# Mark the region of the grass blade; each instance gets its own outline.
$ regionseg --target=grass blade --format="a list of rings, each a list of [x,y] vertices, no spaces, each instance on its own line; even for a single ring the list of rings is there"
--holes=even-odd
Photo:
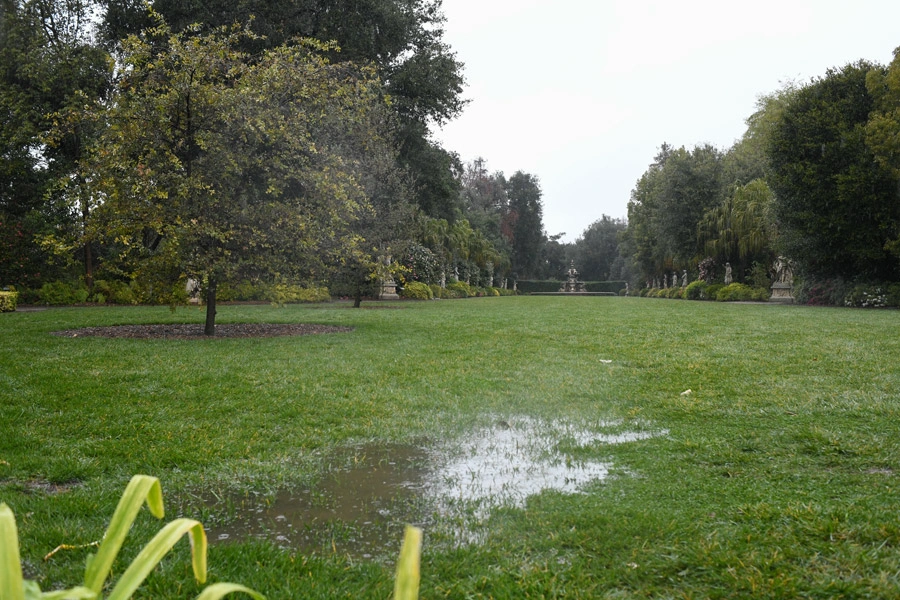
[[[4,600],[24,600],[23,576],[21,568],[18,541],[17,528],[13,512],[4,502],[0,507],[0,597]]]
[[[161,486],[158,478],[144,475],[135,475],[130,481],[118,504],[96,555],[89,557],[85,573],[84,585],[99,595],[102,587],[112,567],[114,561],[142,505],[146,501],[150,512],[158,518],[162,518],[164,514]]]
[[[109,596],[107,600],[125,600],[131,597],[147,576],[183,535],[187,533],[191,535],[192,560],[195,578],[202,584],[206,579],[206,554],[207,548],[206,535],[201,523],[195,520],[182,518],[174,520],[161,529],[156,535],[141,551],[118,581]]]
[[[422,537],[421,529],[408,525],[405,530],[404,540],[401,547],[394,590],[394,600],[417,600],[420,578],[420,556]]]

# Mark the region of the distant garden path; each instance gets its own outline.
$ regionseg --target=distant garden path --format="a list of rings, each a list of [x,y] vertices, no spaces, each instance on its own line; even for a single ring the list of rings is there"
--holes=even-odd
[[[204,324],[157,324],[153,325],[129,325],[94,327],[57,331],[52,334],[64,337],[85,337],[89,336],[115,338],[153,339],[210,339],[203,334]],[[352,331],[352,327],[347,327],[313,324],[284,324],[247,323],[243,324],[217,324],[215,337],[222,338],[270,337],[283,336],[292,336],[347,332]]]

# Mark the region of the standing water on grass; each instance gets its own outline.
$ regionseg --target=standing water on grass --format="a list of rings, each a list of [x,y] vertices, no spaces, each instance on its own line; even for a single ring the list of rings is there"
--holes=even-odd
[[[332,469],[313,488],[281,492],[267,502],[244,497],[228,499],[238,518],[228,526],[209,529],[212,542],[254,537],[269,538],[285,546],[368,557],[394,550],[401,536],[403,524],[409,521],[429,528],[454,523],[461,530],[454,532],[455,539],[464,541],[478,538],[468,530],[473,523],[483,521],[495,506],[523,506],[528,496],[549,490],[578,494],[582,485],[605,478],[611,465],[602,461],[575,458],[561,450],[638,441],[665,434],[664,430],[622,432],[618,423],[603,422],[598,427],[617,433],[597,433],[563,421],[547,421],[519,416],[505,420],[495,419],[490,427],[479,428],[459,438],[413,446],[392,444],[358,446],[335,455]]]

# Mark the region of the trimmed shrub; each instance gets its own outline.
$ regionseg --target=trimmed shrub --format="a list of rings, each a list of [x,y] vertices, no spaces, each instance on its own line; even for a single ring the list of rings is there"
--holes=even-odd
[[[709,285],[703,280],[699,280],[690,283],[685,289],[685,298],[691,300],[699,300],[703,299],[704,292]]]
[[[739,283],[732,283],[718,290],[715,299],[720,302],[735,301],[765,301],[768,296],[768,292],[763,288],[753,288],[747,285]]]
[[[38,292],[39,301],[43,304],[52,305],[69,305],[82,303],[87,301],[88,295],[88,290],[81,284],[71,285],[61,281],[45,283]]]
[[[313,286],[308,288],[296,285],[282,284],[275,284],[268,291],[268,299],[274,306],[283,306],[287,304],[326,302],[331,300],[328,288]]]
[[[399,294],[401,298],[416,300],[429,300],[433,298],[433,293],[429,285],[421,282],[413,281],[408,281],[404,287],[399,290]]]
[[[626,288],[626,281],[594,281],[594,282],[585,282],[585,290],[588,292],[598,292],[618,294]]]
[[[552,280],[517,280],[516,285],[519,292],[523,294],[536,293],[558,292],[563,282]]]
[[[701,299],[706,300],[716,300],[718,292],[724,287],[724,284],[709,284],[701,294]]]
[[[95,280],[93,288],[93,294],[88,300],[99,303],[108,303],[125,305],[136,304],[137,300],[133,290],[129,284],[123,281],[117,280]]]
[[[475,296],[475,292],[470,285],[462,281],[455,282],[452,282],[447,284],[445,289],[450,293],[452,298],[460,298],[473,297]]]
[[[16,310],[18,296],[17,292],[11,291],[0,291],[0,312],[12,312]]]

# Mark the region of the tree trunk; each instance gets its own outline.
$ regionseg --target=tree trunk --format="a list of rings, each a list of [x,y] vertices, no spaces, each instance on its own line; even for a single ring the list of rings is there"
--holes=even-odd
[[[355,288],[354,301],[353,308],[360,308],[361,306],[363,291],[362,286],[357,279]]]
[[[214,280],[209,280],[209,283],[206,295],[206,299],[207,307],[204,334],[208,336],[215,336],[216,297],[216,290],[217,282]]]

